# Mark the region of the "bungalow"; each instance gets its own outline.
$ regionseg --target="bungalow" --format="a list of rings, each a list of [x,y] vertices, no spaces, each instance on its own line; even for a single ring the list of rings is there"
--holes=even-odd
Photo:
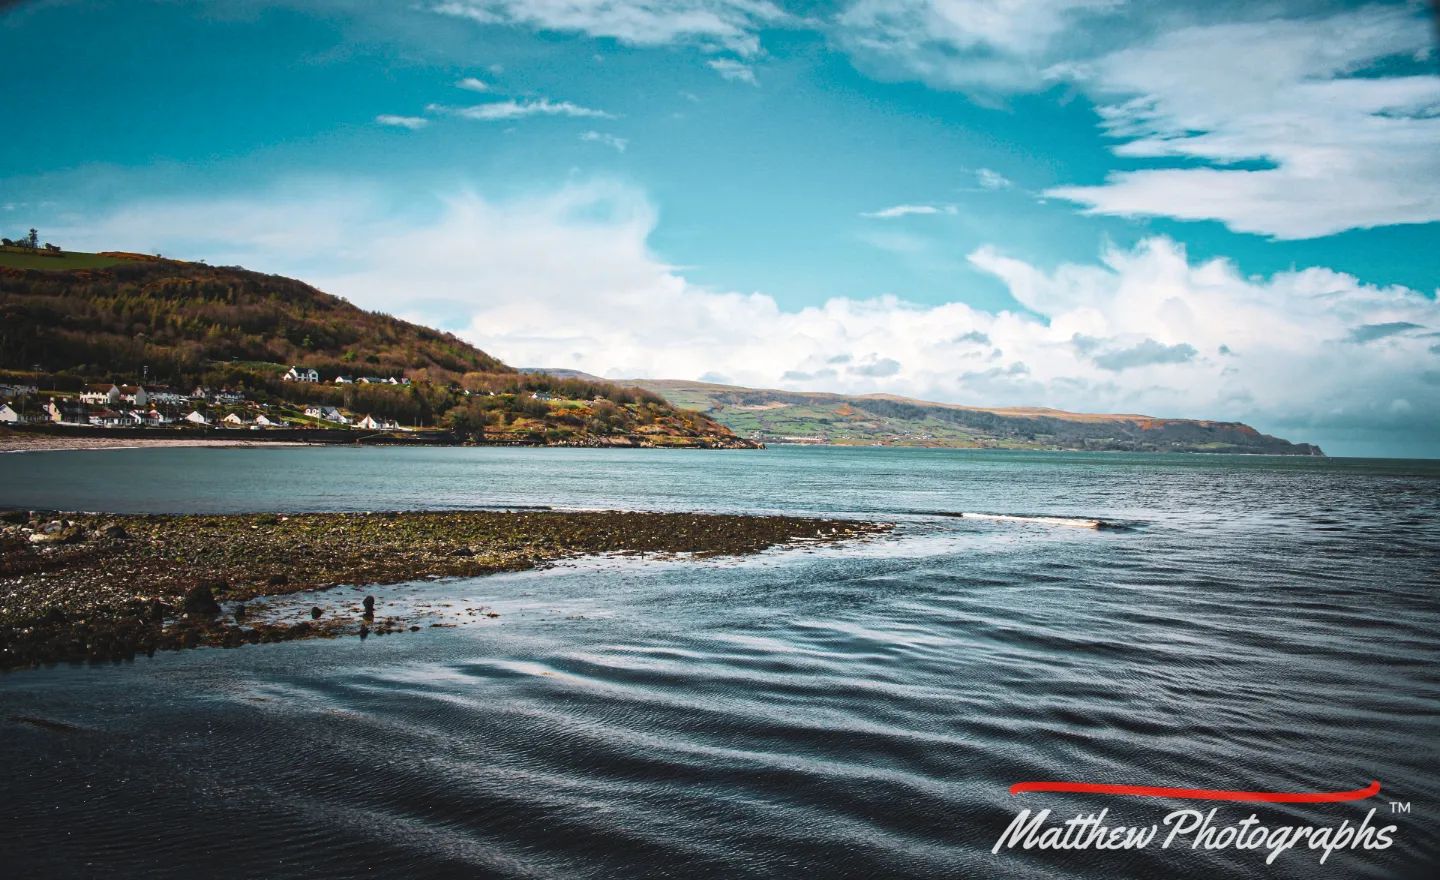
[[[94,406],[113,406],[122,401],[122,390],[114,384],[104,383],[88,385],[79,396],[80,402]]]
[[[199,425],[208,425],[209,423],[205,415],[196,410],[192,410],[189,414],[184,417],[184,421]]]
[[[244,418],[233,412],[226,415],[222,420],[223,423],[234,426],[242,426],[246,424]]]
[[[204,400],[208,399],[210,395],[210,390],[204,386],[200,385],[195,387],[190,394],[190,398]]]
[[[276,427],[285,427],[287,423],[279,419],[272,419],[263,414],[256,416],[255,425],[265,428]]]
[[[308,406],[304,412],[307,417],[333,422],[345,425],[350,425],[350,419],[334,407],[328,406]]]
[[[175,420],[154,409],[148,411],[140,414],[145,424],[155,426],[169,424]]]
[[[372,415],[367,415],[365,418],[356,423],[356,427],[369,430],[395,430],[399,428],[399,424],[392,420],[375,419]]]
[[[37,386],[28,384],[0,384],[0,397],[19,397],[29,395],[37,394]]]
[[[0,423],[20,423],[22,419],[21,415],[8,404],[0,404]]]
[[[246,398],[242,392],[233,390],[227,388],[212,393],[211,398],[212,402],[224,405],[232,405],[245,402]]]
[[[336,377],[333,381],[334,384],[354,384],[354,379],[348,376],[341,375]]]
[[[106,409],[101,409],[89,414],[90,423],[105,427],[131,427],[140,423],[140,419],[136,414]]]
[[[320,377],[318,371],[312,368],[304,368],[297,366],[292,366],[282,377],[283,381],[316,383],[320,381]]]

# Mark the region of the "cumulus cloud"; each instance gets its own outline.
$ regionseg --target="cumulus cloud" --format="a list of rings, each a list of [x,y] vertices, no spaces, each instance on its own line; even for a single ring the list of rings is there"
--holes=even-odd
[[[400,115],[383,114],[375,117],[375,122],[381,125],[402,128],[409,130],[417,130],[428,125],[429,120],[423,117],[406,116]]]
[[[446,114],[468,119],[486,121],[505,121],[534,116],[560,116],[578,118],[595,118],[614,119],[613,115],[604,111],[578,105],[568,101],[554,101],[544,98],[532,100],[507,100],[463,107],[452,107],[433,103],[426,108],[430,112]]]
[[[1219,220],[1234,230],[1291,239],[1322,236],[1354,228],[1440,220],[1440,79],[1427,69],[1412,75],[1376,75],[1382,62],[1412,59],[1429,51],[1431,34],[1422,11],[1414,6],[1370,6],[1325,17],[1253,21],[1185,27],[1087,63],[1057,67],[1052,74],[1075,80],[1102,100],[1099,110],[1106,133],[1120,141],[1114,152],[1128,158],[1201,161],[1202,167],[1156,168],[1115,172],[1100,186],[1058,186],[1045,194],[1080,203],[1095,213]],[[1243,162],[1260,163],[1262,167],[1234,167]]]
[[[768,0],[448,0],[428,5],[433,12],[483,23],[524,26],[539,30],[611,38],[630,45],[655,46],[688,43],[724,49],[746,57],[759,51],[758,30],[766,24],[787,19],[781,8]]]
[[[738,60],[725,58],[709,60],[707,65],[725,79],[755,85],[759,84],[752,67]]]
[[[456,87],[461,89],[478,92],[484,92],[489,90],[490,86],[483,81],[475,77],[465,77],[455,83]]]
[[[1116,349],[1097,354],[1092,359],[1095,364],[1103,369],[1117,371],[1143,366],[1184,363],[1193,359],[1197,354],[1196,348],[1187,343],[1165,345],[1153,339],[1147,338],[1135,345]]]
[[[86,218],[56,232],[79,249],[88,245],[197,256],[295,275],[360,304],[451,329],[512,364],[573,368],[614,378],[723,376],[740,385],[892,393],[977,405],[1043,405],[1078,410],[1237,419],[1298,439],[1326,439],[1359,426],[1400,436],[1440,436],[1440,360],[1433,349],[1440,310],[1434,297],[1401,287],[1378,287],[1320,266],[1254,278],[1225,260],[1191,261],[1182,245],[1163,236],[1104,251],[1097,260],[1045,269],[985,246],[967,256],[973,267],[1000,280],[1024,309],[987,312],[958,301],[926,306],[893,296],[864,299],[837,297],[807,307],[785,307],[767,293],[715,290],[695,284],[649,249],[657,212],[643,192],[600,180],[511,200],[496,200],[459,188],[439,197],[425,219],[397,231],[391,194],[383,188],[289,183],[270,192],[213,202],[185,200],[143,202],[109,215]]]

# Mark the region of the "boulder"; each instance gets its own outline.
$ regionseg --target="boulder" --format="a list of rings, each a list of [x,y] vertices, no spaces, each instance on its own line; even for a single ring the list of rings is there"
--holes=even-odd
[[[209,584],[198,584],[187,592],[184,598],[182,608],[188,614],[212,616],[222,611]]]

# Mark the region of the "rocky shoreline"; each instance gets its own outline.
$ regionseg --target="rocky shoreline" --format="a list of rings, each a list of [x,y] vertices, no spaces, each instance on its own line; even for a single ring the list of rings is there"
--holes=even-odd
[[[348,603],[312,609],[312,620],[291,624],[269,622],[246,610],[247,601],[332,587],[391,584],[424,578],[472,576],[532,568],[562,559],[594,554],[743,555],[794,543],[832,543],[885,533],[890,524],[783,516],[548,510],[204,515],[112,515],[19,511],[0,512],[0,670],[65,662],[106,662],[203,645],[228,647],[301,638],[380,635],[420,629],[411,622],[376,611],[371,599],[357,615]]]

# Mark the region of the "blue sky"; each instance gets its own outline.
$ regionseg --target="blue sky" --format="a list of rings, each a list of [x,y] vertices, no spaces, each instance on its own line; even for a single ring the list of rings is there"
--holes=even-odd
[[[296,275],[363,305],[453,329],[513,364],[573,367],[607,375],[713,379],[766,386],[906,394],[950,401],[1236,419],[1346,454],[1440,455],[1440,311],[1440,80],[1428,13],[1419,3],[1127,3],[1122,0],[867,0],[787,4],[756,0],[359,0],[67,3],[20,2],[0,13],[0,72],[11,86],[0,95],[0,223],[13,235],[32,225],[66,247],[136,249]]]

